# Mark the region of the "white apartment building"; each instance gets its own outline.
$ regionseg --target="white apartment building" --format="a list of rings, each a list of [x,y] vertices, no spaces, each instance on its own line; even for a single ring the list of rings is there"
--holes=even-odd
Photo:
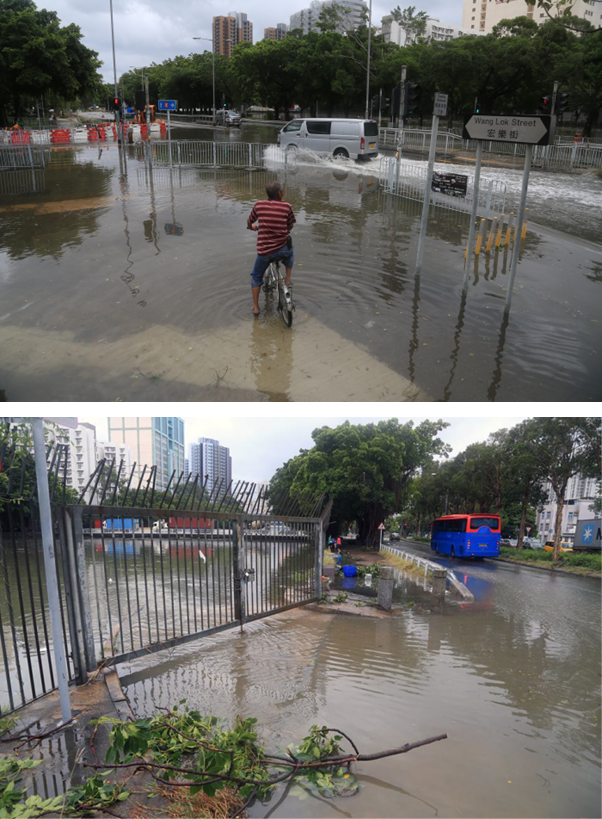
[[[504,19],[510,19],[520,16],[525,16],[541,25],[549,20],[547,13],[536,6],[528,4],[525,0],[510,0],[506,2],[499,0],[464,0],[463,7],[462,27],[470,31],[474,30],[486,34],[490,33],[495,25],[499,24]],[[596,28],[602,27],[602,4],[593,0],[574,0],[571,10],[572,15],[589,21]],[[550,13],[555,14],[556,9]],[[559,9],[564,10],[564,6]]]
[[[425,30],[421,37],[435,41],[447,41],[462,36],[471,35],[476,36],[482,32],[441,22],[438,18],[432,18],[428,17]],[[381,31],[384,38],[385,42],[392,42],[401,47],[408,45],[416,39],[415,35],[407,31],[398,23],[393,19],[392,15],[385,15],[381,21],[382,26]]]
[[[562,540],[573,541],[578,521],[599,518],[600,514],[596,514],[589,509],[600,490],[600,482],[593,478],[584,478],[580,476],[574,476],[568,483],[562,515],[561,532]],[[553,539],[558,504],[553,498],[554,493],[550,485],[546,483],[545,487],[551,500],[537,512],[537,527],[542,541]]]
[[[97,462],[104,458],[108,463],[115,462],[115,470],[118,471],[121,463],[123,462],[121,469],[121,476],[129,476],[133,465],[133,456],[131,447],[129,445],[117,442],[107,442],[97,441]]]
[[[206,485],[207,491],[212,499],[224,496],[232,481],[232,460],[229,448],[220,445],[219,441],[210,438],[200,437],[197,442],[189,444],[189,467],[192,475],[199,475],[202,484]]]
[[[344,22],[336,29],[340,33],[344,33],[348,30],[356,28],[360,25],[363,12],[367,12],[368,8],[364,0],[312,0],[309,7],[301,10],[291,15],[289,31],[296,28],[302,28],[304,35],[311,31],[319,32],[317,25],[320,13],[325,6],[330,6],[335,3],[343,8],[346,13]]]
[[[60,419],[50,419],[44,418],[44,422],[46,442],[67,445],[66,453],[67,457],[65,468],[65,456],[63,455],[60,467],[60,477],[66,475],[67,485],[81,493],[84,489],[96,467],[96,428],[91,424],[84,422],[78,422],[77,418],[63,420],[70,426],[60,424]]]

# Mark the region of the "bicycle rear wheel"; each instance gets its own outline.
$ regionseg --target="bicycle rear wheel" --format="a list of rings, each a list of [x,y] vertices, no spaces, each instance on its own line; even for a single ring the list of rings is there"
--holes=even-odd
[[[281,313],[282,318],[287,327],[291,327],[293,320],[293,315],[294,305],[292,299],[292,291],[290,287],[286,285],[282,279],[278,279],[278,308]]]

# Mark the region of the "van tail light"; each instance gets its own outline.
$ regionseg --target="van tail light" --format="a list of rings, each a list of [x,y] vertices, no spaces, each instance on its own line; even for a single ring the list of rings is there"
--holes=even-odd
[[[361,140],[361,150],[364,150],[365,146],[365,139],[362,135]]]

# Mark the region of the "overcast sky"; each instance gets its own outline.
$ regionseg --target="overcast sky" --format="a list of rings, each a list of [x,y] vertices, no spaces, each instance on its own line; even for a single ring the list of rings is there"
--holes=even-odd
[[[192,36],[206,37],[211,40],[212,18],[234,11],[245,13],[253,24],[254,43],[263,38],[264,28],[274,26],[280,22],[289,24],[291,14],[309,6],[309,0],[264,0],[260,3],[252,3],[248,0],[238,0],[232,5],[227,5],[226,0],[179,0],[174,4],[159,0],[113,0],[113,12],[117,78],[132,66],[139,67],[162,62],[167,58],[189,54],[194,51],[211,50],[211,42],[193,41]],[[105,81],[112,82],[114,78],[111,39],[110,0],[35,0],[37,7],[56,11],[63,25],[74,23],[80,26],[85,46],[97,52],[104,64],[101,68]],[[429,0],[423,3],[411,0],[417,11],[424,11],[446,23],[461,25],[463,0]],[[399,3],[392,0],[372,0],[372,20],[375,25],[380,25],[381,18]],[[411,4],[400,2],[401,9],[407,8]]]
[[[185,437],[187,445],[202,436],[217,439],[221,445],[229,447],[232,458],[234,479],[254,482],[271,478],[277,468],[304,448],[312,447],[311,431],[319,427],[326,426],[335,427],[348,419],[353,423],[376,423],[384,418],[397,417],[401,424],[411,420],[417,425],[427,416],[401,416],[397,415],[367,416],[340,415],[305,417],[218,417],[209,415],[205,417],[181,415],[185,422]],[[523,415],[500,417],[447,417],[443,414],[429,413],[428,418],[446,420],[451,424],[441,435],[442,439],[453,447],[453,456],[471,443],[485,440],[492,431],[512,426],[527,417]],[[97,429],[97,437],[101,440],[107,440],[107,418],[103,416],[93,417],[82,412],[78,419],[94,424]]]

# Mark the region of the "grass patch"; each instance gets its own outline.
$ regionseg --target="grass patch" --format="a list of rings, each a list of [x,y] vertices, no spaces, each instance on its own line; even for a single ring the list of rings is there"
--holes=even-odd
[[[593,553],[560,553],[559,561],[554,564],[553,553],[540,550],[526,549],[518,550],[514,548],[501,546],[500,551],[500,556],[509,560],[548,569],[555,568],[571,571],[576,574],[589,574],[602,575],[602,555]]]
[[[403,570],[407,574],[415,576],[424,576],[424,568],[409,560],[404,559],[395,555],[388,555],[388,560],[387,562],[394,566]]]

